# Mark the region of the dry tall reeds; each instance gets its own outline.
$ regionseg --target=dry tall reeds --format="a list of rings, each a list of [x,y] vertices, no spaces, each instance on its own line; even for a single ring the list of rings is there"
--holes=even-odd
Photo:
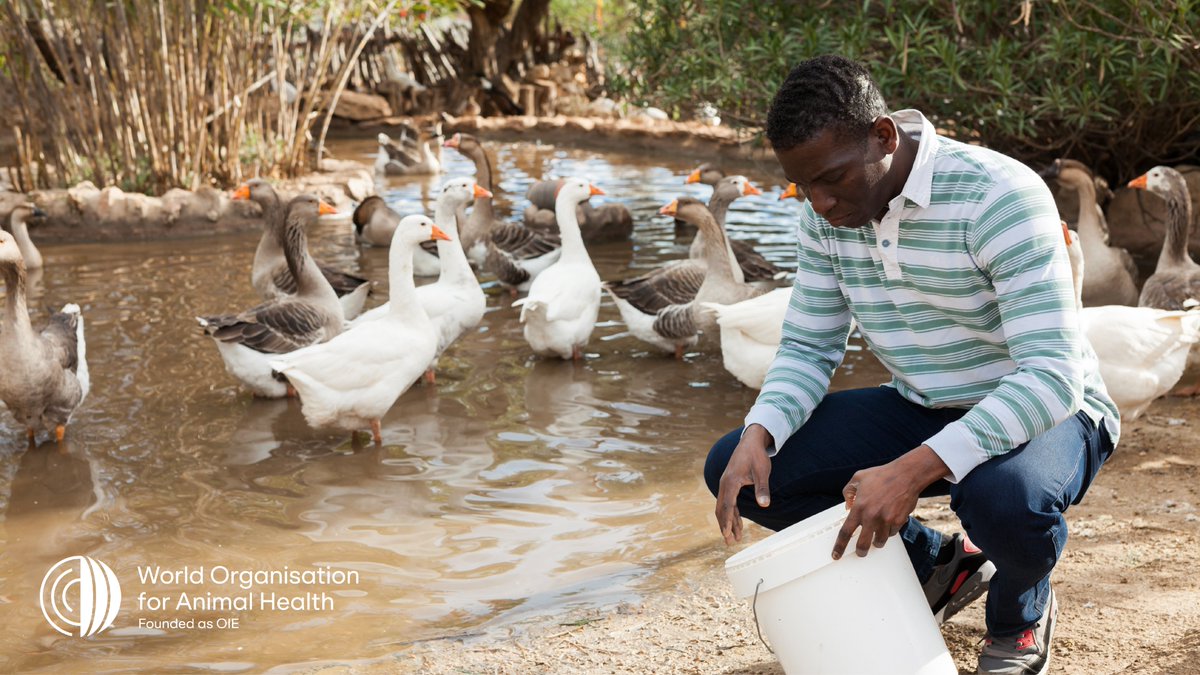
[[[155,193],[177,186],[194,189],[204,184],[229,185],[249,176],[289,176],[306,170],[314,153],[310,129],[323,110],[331,109],[355,60],[334,55],[356,54],[357,41],[368,39],[379,22],[360,15],[361,26],[372,25],[363,38],[340,3],[327,3],[323,14],[309,17],[286,12],[282,5],[251,0],[212,3],[205,0],[9,0],[0,11],[0,76],[11,85],[21,117],[10,121],[19,150],[14,182],[22,190],[73,184],[81,180]]]

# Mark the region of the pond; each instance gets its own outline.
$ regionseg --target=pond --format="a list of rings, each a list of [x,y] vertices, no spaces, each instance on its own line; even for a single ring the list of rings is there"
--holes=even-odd
[[[537,360],[524,342],[509,296],[490,282],[484,322],[442,357],[436,387],[416,385],[383,420],[384,445],[355,447],[345,435],[309,430],[296,401],[253,400],[225,371],[213,343],[201,335],[193,316],[248,308],[257,302],[248,279],[257,233],[177,241],[43,246],[47,272],[33,290],[34,322],[45,319],[45,308],[76,302],[84,308],[93,389],[60,447],[48,442],[30,450],[7,412],[0,412],[0,606],[0,670],[54,672],[152,670],[252,670],[387,656],[416,641],[447,635],[510,629],[525,620],[627,601],[678,582],[670,562],[722,545],[700,471],[711,441],[738,424],[756,395],[723,370],[719,353],[693,352],[682,363],[651,351],[627,334],[607,296],[584,363]],[[636,225],[633,241],[590,248],[601,278],[618,279],[687,254],[659,207],[680,194],[707,199],[710,187],[682,183],[695,161],[673,157],[604,154],[533,144],[493,144],[501,177],[497,213],[521,207],[527,184],[543,176],[582,175],[631,209]],[[60,636],[47,626],[37,602],[42,577],[57,560],[88,555],[111,566],[122,587],[121,611],[110,629],[88,639]],[[729,229],[783,267],[794,268],[794,200],[779,202],[780,177],[750,173],[765,195],[736,201],[729,214]],[[358,248],[349,223],[318,224],[309,241],[316,257],[377,281],[371,305],[387,299],[386,249]],[[216,577],[217,570],[354,572],[351,584],[242,586]],[[377,187],[398,212],[431,211],[439,179],[396,178]],[[272,592],[294,597],[310,590],[323,597],[315,607],[205,608],[203,600]],[[870,386],[887,375],[856,339],[834,386]],[[363,139],[335,142],[334,155],[371,161],[375,142]],[[471,174],[471,163],[447,149],[448,176]],[[140,576],[155,568],[183,571],[182,578],[154,582]]]

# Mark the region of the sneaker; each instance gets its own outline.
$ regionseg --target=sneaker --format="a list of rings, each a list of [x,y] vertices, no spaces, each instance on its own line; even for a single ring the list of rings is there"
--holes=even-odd
[[[995,570],[994,564],[987,560],[981,550],[974,546],[965,534],[955,534],[949,545],[954,547],[954,557],[947,563],[935,567],[931,576],[923,586],[926,598],[938,623],[943,623],[986,592]]]
[[[1050,656],[1050,645],[1053,635],[1058,608],[1055,594],[1051,588],[1047,609],[1042,618],[1034,627],[1014,636],[994,638],[988,634],[979,658],[977,673],[981,675],[1042,675],[1048,671]]]

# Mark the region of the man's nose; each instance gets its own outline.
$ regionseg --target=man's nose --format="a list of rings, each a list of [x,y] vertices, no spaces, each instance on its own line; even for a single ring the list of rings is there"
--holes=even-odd
[[[825,217],[836,204],[837,200],[826,190],[818,187],[811,187],[808,191],[808,195],[814,210],[820,216]]]

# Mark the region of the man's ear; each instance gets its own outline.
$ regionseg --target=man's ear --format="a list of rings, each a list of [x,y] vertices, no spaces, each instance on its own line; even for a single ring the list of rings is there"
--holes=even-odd
[[[871,138],[878,148],[888,155],[893,154],[898,147],[898,131],[895,121],[888,115],[881,115],[874,120],[870,133]]]

